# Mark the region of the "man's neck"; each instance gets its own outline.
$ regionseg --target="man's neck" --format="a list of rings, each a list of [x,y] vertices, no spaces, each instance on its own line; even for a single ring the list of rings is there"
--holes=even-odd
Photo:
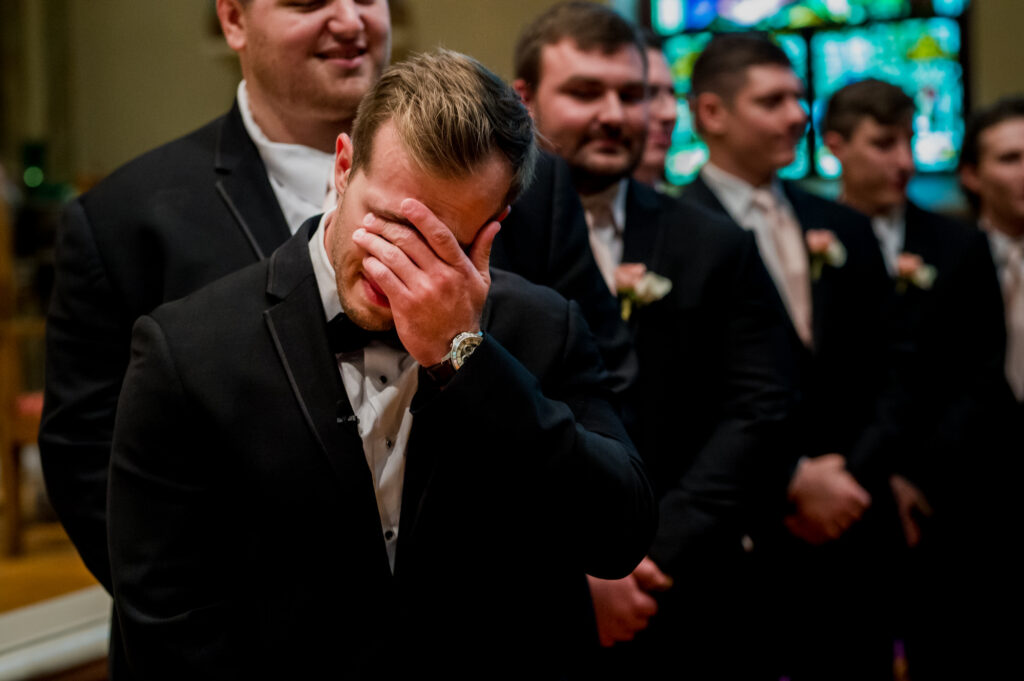
[[[865,197],[862,197],[849,193],[844,186],[839,198],[839,202],[856,210],[872,218],[879,217],[884,217],[892,215],[903,208],[907,202],[905,196],[902,203],[893,205],[878,204]]]
[[[1004,234],[1012,239],[1018,239],[1024,237],[1024,220],[1020,220],[1004,219],[990,212],[982,211],[981,218],[992,228]]]
[[[281,109],[266,105],[259,96],[254,97],[252,90],[249,90],[248,102],[253,119],[265,136],[272,142],[287,144],[295,144],[313,148],[323,152],[334,154],[337,136],[343,132],[350,134],[353,120],[343,119],[329,121],[309,120],[298,121],[292,120]]]
[[[605,191],[614,185],[616,185],[627,176],[596,176],[571,170],[574,187],[579,195],[583,197],[591,196]]]
[[[665,177],[663,169],[653,166],[641,164],[634,172],[632,176],[636,181],[652,186],[665,181]]]
[[[753,187],[762,187],[771,184],[775,177],[775,170],[764,171],[751,168],[747,165],[738,161],[730,156],[710,150],[709,161],[721,170],[742,180]]]

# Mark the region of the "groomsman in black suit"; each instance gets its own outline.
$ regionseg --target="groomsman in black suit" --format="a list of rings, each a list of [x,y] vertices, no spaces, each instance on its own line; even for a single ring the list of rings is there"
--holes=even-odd
[[[386,0],[325,2],[314,10],[266,0],[217,0],[217,12],[228,46],[238,53],[243,77],[232,110],[201,128],[129,162],[66,207],[56,243],[56,285],[47,323],[46,389],[40,448],[49,497],[68,533],[92,574],[110,591],[105,519],[107,471],[115,407],[128,360],[131,328],[137,316],[267,256],[328,202],[334,142],[339,132],[349,131],[359,102],[390,60],[390,17]]]
[[[40,445],[49,498],[88,568],[109,591],[110,587],[105,520],[107,472],[115,407],[129,356],[130,329],[135,319],[163,302],[176,299],[220,277],[266,257],[304,222],[334,200],[330,181],[336,135],[349,131],[359,102],[390,59],[391,27],[387,0],[335,0],[317,3],[284,3],[273,0],[217,0],[217,13],[228,44],[238,54],[243,77],[233,109],[200,129],[133,160],[67,206],[57,240],[55,292],[47,323],[46,394]],[[507,232],[496,241],[494,263],[578,299],[620,392],[636,373],[629,338],[588,251],[581,207],[565,180],[567,172],[560,162],[546,157],[538,163],[538,180],[514,207]]]
[[[1024,96],[1008,97],[976,112],[967,122],[960,162],[960,180],[989,242],[1001,289],[1005,337],[1005,351],[1002,363],[1004,381],[991,414],[990,430],[976,449],[995,453],[976,493],[970,496],[979,503],[974,525],[975,545],[984,544],[975,568],[980,572],[973,603],[998,603],[1002,612],[1019,612],[1024,603],[1015,556],[1016,537],[1022,522],[1018,485],[1024,474],[1020,453],[1024,450],[1024,338]],[[1016,631],[989,617],[975,619],[983,626],[969,639],[968,656],[976,652],[989,676],[998,676],[1019,663],[1014,657]]]
[[[755,234],[760,252],[788,313],[790,335],[799,350],[800,406],[788,448],[791,476],[777,500],[788,501],[783,522],[770,523],[754,538],[755,554],[764,557],[765,573],[777,581],[763,591],[778,598],[765,612],[782,668],[791,678],[874,679],[891,673],[893,644],[890,617],[888,555],[898,546],[899,532],[889,484],[893,455],[897,448],[904,401],[896,370],[904,344],[896,344],[892,321],[893,287],[867,217],[848,208],[812,195],[778,178],[777,172],[794,160],[795,148],[807,125],[803,86],[782,49],[762,34],[727,34],[714,37],[693,65],[690,105],[696,127],[709,150],[709,161],[682,195],[732,219]],[[766,521],[779,517],[766,512]]]
[[[510,203],[530,179],[535,153],[533,124],[514,91],[470,57],[442,50],[392,66],[366,96],[350,136],[338,136],[334,181],[339,198],[336,210],[312,219],[268,258],[138,319],[114,434],[109,507],[112,576],[128,662],[141,679],[409,678],[413,676],[565,678],[580,635],[577,590],[584,570],[610,579],[628,574],[642,557],[655,527],[655,507],[642,464],[609,400],[608,377],[577,305],[546,288],[489,267],[490,248]]]
[[[1008,97],[974,114],[967,125],[960,164],[960,180],[978,216],[978,223],[988,237],[1001,285],[1007,336],[1004,369],[1006,388],[1003,394],[1006,413],[1015,415],[1019,420],[1024,408],[1024,273],[1022,269],[1024,234],[1024,97]]]
[[[912,148],[914,100],[893,83],[870,79],[849,84],[832,95],[822,122],[823,140],[842,165],[841,202],[869,215],[895,288],[898,312],[914,350],[906,367],[911,404],[905,450],[890,480],[909,549],[906,594],[911,597],[905,620],[909,674],[916,679],[972,676],[989,656],[988,645],[977,645],[978,621],[985,619],[976,605],[976,581],[992,571],[977,568],[992,549],[982,528],[990,521],[985,496],[992,490],[993,451],[983,446],[1003,382],[1003,308],[985,232],[919,207],[907,198],[907,185],[915,170]]]
[[[601,644],[613,650],[596,656],[596,674],[632,676],[670,668],[697,678],[720,678],[738,671],[749,659],[732,653],[747,641],[746,587],[743,539],[748,530],[751,492],[757,480],[779,468],[774,445],[791,403],[791,354],[780,304],[758,254],[753,236],[725,217],[660,194],[630,177],[644,149],[648,99],[643,46],[634,27],[611,9],[591,2],[560,3],[531,22],[517,42],[515,86],[533,115],[544,144],[567,160],[587,214],[591,245],[611,291],[619,295],[634,336],[640,368],[635,389],[627,395],[630,431],[653,477],[660,508],[659,530],[646,560],[626,580],[589,579]]]

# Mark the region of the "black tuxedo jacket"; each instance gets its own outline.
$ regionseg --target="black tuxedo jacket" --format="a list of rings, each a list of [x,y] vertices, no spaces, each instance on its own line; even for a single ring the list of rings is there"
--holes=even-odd
[[[655,509],[642,464],[610,404],[607,375],[577,305],[514,275],[496,271],[482,320],[486,340],[441,392],[421,371],[408,450],[395,572],[389,571],[371,477],[356,428],[343,420],[352,413],[326,334],[324,314],[307,249],[312,220],[270,258],[142,318],[135,325],[132,355],[118,409],[110,476],[109,513],[114,592],[129,662],[139,677],[146,679],[388,677],[429,670],[455,676],[554,675],[581,635],[578,598],[582,571],[610,578],[626,575],[644,554],[654,529]]]
[[[46,391],[40,446],[48,494],[61,520],[91,572],[110,590],[105,521],[107,471],[116,404],[128,360],[132,324],[140,315],[269,255],[291,235],[257,150],[246,131],[236,105],[226,116],[132,161],[67,206],[58,236],[56,255],[56,285],[48,317]],[[580,302],[589,321],[600,335],[602,353],[617,379],[615,386],[620,391],[635,370],[628,338],[588,248],[585,223],[575,221],[578,199],[565,200],[566,174],[550,157],[541,159],[533,187],[514,205],[512,215],[494,245],[495,262],[536,282],[554,287]]]
[[[887,483],[906,417],[906,392],[902,371],[909,349],[895,317],[893,288],[868,218],[851,209],[808,193],[786,182],[783,187],[804,233],[811,229],[830,229],[846,248],[847,260],[841,268],[824,265],[820,278],[812,283],[812,318],[814,350],[808,350],[799,340],[790,321],[790,336],[798,352],[799,407],[793,420],[791,458],[837,452],[846,456],[848,470],[873,493],[887,493]],[[684,189],[683,196],[722,215],[728,212],[700,177]]]
[[[750,501],[754,482],[781,465],[776,459],[779,429],[790,415],[793,398],[793,355],[779,301],[757,251],[753,235],[732,222],[697,205],[667,197],[642,184],[630,180],[627,196],[623,262],[642,262],[652,271],[673,280],[673,287],[665,299],[635,308],[630,318],[640,368],[635,388],[629,394],[631,436],[647,463],[659,497],[660,524],[650,555],[661,568],[678,577],[696,564],[739,552],[744,531],[744,508]]]
[[[990,470],[992,449],[980,446],[998,426],[997,418],[1004,380],[1005,327],[999,286],[986,235],[980,230],[907,203],[903,252],[919,255],[924,262],[936,268],[937,276],[932,287],[926,291],[911,284],[897,286],[897,309],[908,330],[914,350],[909,367],[908,384],[911,395],[913,426],[901,464],[902,472],[923,488],[933,505],[957,504],[973,487],[964,483],[977,472]]]
[[[595,337],[605,365],[612,377],[615,393],[623,393],[635,378],[637,367],[628,330],[620,318],[617,302],[611,295],[591,252],[584,212],[572,182],[567,164],[558,157],[542,152],[537,163],[534,182],[518,200],[505,220],[492,248],[491,266],[514,272],[533,282],[553,288],[565,297],[578,303]]]
[[[89,570],[110,590],[105,523],[106,483],[115,408],[128,359],[131,329],[135,319],[163,302],[183,296],[205,284],[267,256],[290,235],[259,156],[236,107],[227,114],[183,138],[156,149],[127,164],[66,207],[56,246],[56,283],[47,323],[47,360],[45,405],[39,442],[49,497]]]

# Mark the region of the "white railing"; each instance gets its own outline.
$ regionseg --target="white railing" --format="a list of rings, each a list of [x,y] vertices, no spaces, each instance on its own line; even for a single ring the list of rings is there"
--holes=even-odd
[[[0,614],[0,681],[18,681],[73,668],[105,657],[107,653],[111,608],[111,598],[99,585]]]

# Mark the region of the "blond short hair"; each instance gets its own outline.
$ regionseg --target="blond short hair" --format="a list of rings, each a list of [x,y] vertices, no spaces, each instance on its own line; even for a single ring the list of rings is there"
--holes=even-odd
[[[375,135],[385,123],[391,122],[407,152],[421,169],[437,176],[461,178],[471,174],[478,165],[490,159],[495,152],[501,153],[511,165],[513,177],[506,199],[511,204],[531,182],[537,153],[532,119],[514,90],[476,60],[454,51],[440,49],[434,52],[421,54],[389,67],[360,103],[353,129],[354,152],[352,170],[369,169]]]

